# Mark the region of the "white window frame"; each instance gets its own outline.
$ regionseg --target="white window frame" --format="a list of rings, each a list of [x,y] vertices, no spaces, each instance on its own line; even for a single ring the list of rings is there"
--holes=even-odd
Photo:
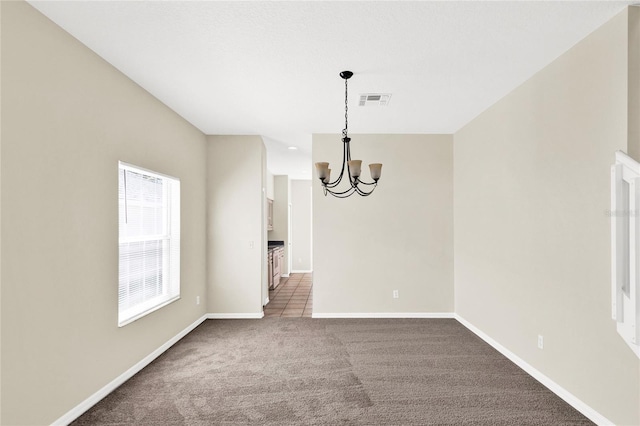
[[[611,230],[612,278],[611,282],[612,296],[612,317],[616,322],[616,329],[619,334],[638,357],[640,357],[640,164],[622,152],[617,151],[615,164],[611,166]]]
[[[180,299],[180,180],[176,178],[119,161],[118,166],[118,178],[119,188],[124,188],[120,181],[122,172],[127,172],[139,174],[162,181],[162,231],[158,234],[146,234],[131,236],[127,236],[127,225],[128,203],[135,202],[126,195],[126,190],[119,189],[119,258],[118,307],[118,326],[121,327],[145,316],[175,301]],[[124,292],[130,291],[130,279],[133,273],[129,274],[126,260],[122,259],[124,245],[144,242],[157,241],[161,242],[162,252],[162,270],[160,281],[161,289],[159,294],[129,306],[121,306],[121,299],[127,304],[131,301]],[[127,198],[127,202],[121,202],[121,197]]]

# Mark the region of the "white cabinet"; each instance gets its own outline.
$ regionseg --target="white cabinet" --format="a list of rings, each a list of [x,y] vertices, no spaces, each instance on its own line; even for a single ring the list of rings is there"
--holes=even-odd
[[[267,199],[268,206],[267,211],[267,230],[272,232],[273,228],[273,200],[269,199]]]

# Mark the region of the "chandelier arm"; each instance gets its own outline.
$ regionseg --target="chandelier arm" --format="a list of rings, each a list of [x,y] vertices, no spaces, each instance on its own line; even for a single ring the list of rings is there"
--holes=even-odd
[[[354,192],[352,187],[347,190],[342,192],[337,192],[329,190],[327,190],[328,193],[335,197],[339,198],[346,197],[350,195]]]
[[[341,170],[341,172],[337,179],[332,182],[327,183],[325,186],[329,188],[333,188],[337,186],[341,183],[343,176],[343,170]]]
[[[350,140],[348,140],[345,144],[346,158],[345,162],[347,165],[348,176],[350,185],[355,188],[358,183],[356,178],[355,182],[351,174],[349,163],[350,160],[351,162],[350,145]]]
[[[334,195],[336,198],[341,198],[339,199],[346,198],[347,198],[353,194],[353,192],[347,195],[338,196]]]
[[[346,135],[343,139],[343,161],[341,174],[341,176],[344,171],[346,165],[347,174],[349,178],[350,182],[351,181],[350,172],[348,161],[350,161],[350,140]],[[345,127],[345,131],[346,133],[346,129]]]
[[[335,192],[328,190],[328,193],[337,198],[346,198],[353,194],[355,192],[355,188],[352,187],[347,190],[342,192]]]
[[[325,185],[323,185],[327,188],[334,188],[339,185],[342,179],[340,176],[336,181],[328,183]]]
[[[325,186],[328,188],[334,188],[338,186],[341,182],[342,179],[340,177],[339,179],[331,183],[326,184]]]
[[[349,168],[348,164],[349,156],[349,144],[350,144],[349,140],[346,136],[342,139],[343,143],[343,158],[341,171],[340,175],[341,179],[343,175],[346,167],[347,173],[348,176],[349,172]]]
[[[351,175],[351,173],[349,173],[349,181],[351,186],[355,188],[357,188],[358,183],[359,183],[357,178],[353,178]]]
[[[348,148],[349,142],[344,142],[343,145],[343,158],[342,167],[340,173],[340,174],[336,180],[332,182],[330,182],[325,185],[329,188],[333,188],[339,185],[342,179],[344,174],[345,164],[348,166],[347,160],[346,160],[348,153]]]
[[[355,187],[350,187],[344,191],[341,192],[337,191],[332,191],[331,189],[327,189],[327,191],[331,193],[333,195],[339,195],[355,192],[353,191],[358,189]]]
[[[361,188],[355,187],[356,192],[360,195],[363,196],[368,196],[372,194],[375,189],[375,185],[371,190],[367,192],[362,190]]]

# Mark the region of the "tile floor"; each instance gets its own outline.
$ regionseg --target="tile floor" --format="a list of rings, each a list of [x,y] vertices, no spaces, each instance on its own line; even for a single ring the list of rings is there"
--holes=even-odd
[[[264,308],[265,317],[311,317],[312,313],[312,274],[309,273],[301,274],[291,274],[289,278],[281,278],[280,283],[275,290],[269,290],[269,302]]]

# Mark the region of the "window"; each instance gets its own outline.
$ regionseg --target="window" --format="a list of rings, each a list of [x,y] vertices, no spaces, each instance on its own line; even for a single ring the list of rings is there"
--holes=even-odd
[[[640,242],[640,164],[619,150],[616,154],[616,163],[611,167],[612,178],[611,211],[609,212],[611,217],[612,283],[612,317],[616,322],[617,331],[636,355],[640,358],[640,258],[639,254]]]
[[[179,180],[119,162],[119,270],[118,325],[123,326],[178,299],[180,295],[180,184]]]

